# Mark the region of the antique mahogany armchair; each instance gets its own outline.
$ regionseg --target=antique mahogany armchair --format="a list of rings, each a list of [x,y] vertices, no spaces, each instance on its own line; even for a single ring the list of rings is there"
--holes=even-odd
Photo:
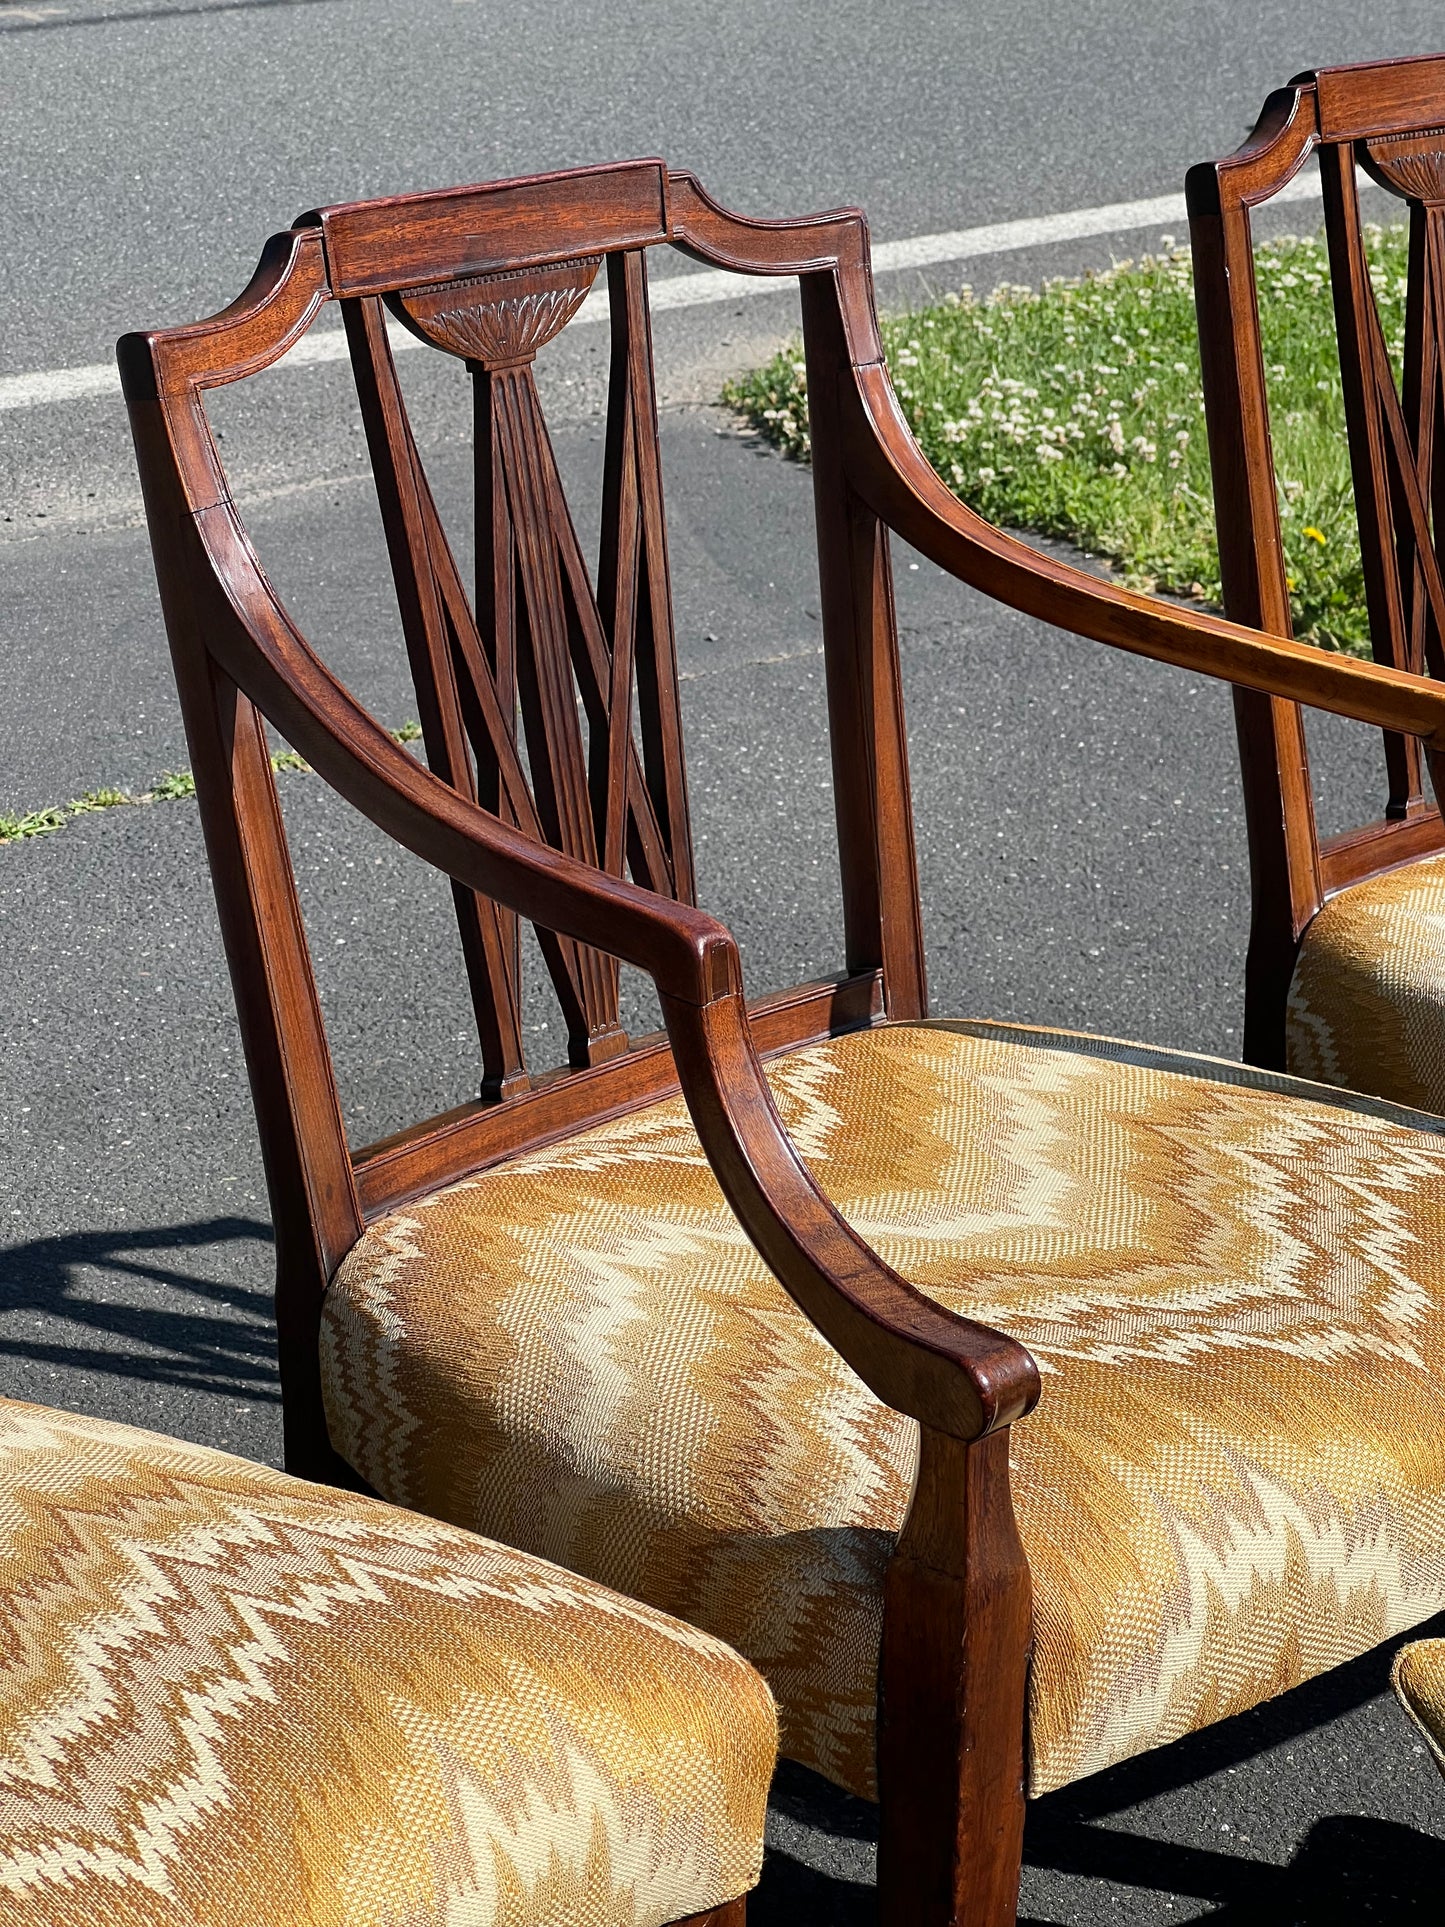
[[[1236,620],[1288,637],[1291,620],[1251,240],[1251,216],[1318,154],[1369,621],[1375,660],[1413,674],[1440,673],[1445,607],[1440,518],[1445,497],[1445,56],[1324,69],[1302,75],[1270,97],[1249,140],[1227,159],[1190,170],[1188,188],[1207,420],[1226,612]],[[1445,825],[1426,787],[1423,745],[1407,733],[1384,731],[1384,815],[1328,840],[1319,835],[1301,707],[1245,688],[1235,694],[1252,872],[1253,908],[1246,986],[1245,1059],[1445,1113]],[[1397,382],[1377,311],[1357,187],[1357,169],[1404,203],[1410,219],[1409,291],[1403,381]]]
[[[1419,1114],[1211,1059],[982,1022],[928,1023],[888,530],[981,590],[1070,630],[1437,743],[1445,740],[1445,688],[1139,597],[1031,551],[962,508],[928,467],[897,409],[878,345],[864,218],[850,211],[787,222],[747,221],[712,204],[691,177],[646,161],[322,210],[272,240],[246,293],[214,320],[123,340],[119,352],[273,1198],[288,1462],[545,1554],[729,1637],[771,1680],[789,1754],[881,1803],[880,1900],[896,1927],[1013,1920],[1025,1789],[1046,1790],[1255,1702],[1445,1605],[1445,1280],[1445,1139]],[[825,663],[843,893],[843,975],[748,1004],[730,932],[695,904],[648,321],[647,251],[665,242],[714,267],[799,278],[807,353]],[[262,722],[266,718],[368,819],[451,878],[479,1034],[479,1098],[363,1150],[347,1144]],[[321,663],[262,572],[207,425],[207,391],[272,365],[333,300],[345,318],[431,767],[395,743]],[[578,308],[604,266],[613,338],[600,553],[594,589],[565,503],[530,363]],[[476,404],[477,594],[469,600],[409,428],[388,345],[387,316],[470,369]],[[569,1036],[569,1069],[533,1077],[522,1059],[516,919],[536,927]],[[651,974],[666,1034],[629,1039],[619,1020],[618,959]]]
[[[766,1799],[776,1752],[776,1716],[762,1678],[718,1641],[530,1556],[418,1515],[131,1427],[0,1399],[0,1619],[6,1638],[0,1684],[0,1915],[8,1927],[107,1921],[118,1927],[450,1927],[459,1920],[517,1927],[656,1927],[740,1927],[761,1866]]]

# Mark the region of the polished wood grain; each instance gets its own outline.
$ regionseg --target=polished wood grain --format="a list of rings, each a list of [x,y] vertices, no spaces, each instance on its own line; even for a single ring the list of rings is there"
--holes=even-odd
[[[1411,675],[1441,674],[1445,600],[1437,534],[1445,501],[1445,135],[1445,56],[1329,69],[1304,74],[1270,97],[1251,136],[1232,156],[1192,170],[1187,181],[1206,410],[1226,612],[1238,620],[1288,637],[1290,613],[1253,259],[1252,216],[1316,154],[1320,165],[1337,337],[1373,651],[1377,661]],[[1426,792],[1423,741],[1410,731],[1385,728],[1382,815],[1340,838],[1319,838],[1302,714],[1297,705],[1239,691],[1236,709],[1251,862],[1253,916],[1246,978],[1245,1057],[1269,1068],[1284,1068],[1286,1000],[1302,935],[1330,893],[1445,846],[1445,825]],[[1411,229],[1404,366],[1397,384],[1371,285],[1357,169],[1402,200]]]
[[[268,243],[249,289],[212,320],[122,340],[120,361],[265,1154],[275,1223],[288,1465],[321,1478],[351,1479],[327,1441],[316,1355],[321,1304],[335,1270],[370,1218],[443,1183],[680,1089],[716,1178],[750,1238],[795,1302],[876,1395],[922,1428],[917,1491],[887,1577],[880,1690],[881,1908],[898,1927],[1001,1927],[1014,1917],[1019,1869],[1031,1593],[1009,1495],[1008,1432],[1040,1395],[1036,1363],[1014,1338],[944,1309],[892,1270],[836,1212],[783,1128],[763,1071],[763,1056],[852,1028],[926,1013],[926,981],[889,541],[895,531],[963,582],[1084,637],[1230,679],[1278,716],[1311,702],[1437,746],[1445,743],[1445,688],[1397,666],[1330,657],[1254,627],[1155,602],[1041,555],[958,504],[919,452],[881,360],[864,218],[852,209],[794,221],[749,221],[719,208],[690,176],[649,161],[323,210]],[[643,250],[666,241],[709,266],[800,280],[815,457],[813,479],[843,907],[843,974],[748,1004],[736,942],[695,900]],[[265,718],[364,816],[452,881],[479,1033],[477,1099],[368,1148],[347,1144],[261,720]],[[322,663],[269,586],[235,505],[206,416],[207,391],[273,364],[334,300],[344,314],[424,731],[426,766],[397,744]],[[603,274],[613,329],[599,570],[589,579],[552,455],[529,358]],[[477,595],[468,600],[409,426],[383,323],[386,312],[471,370],[477,426]],[[536,927],[568,1029],[568,1067],[537,1075],[525,1064],[518,1019],[518,922]],[[651,975],[666,1035],[630,1040],[619,1030],[616,987],[621,962]]]

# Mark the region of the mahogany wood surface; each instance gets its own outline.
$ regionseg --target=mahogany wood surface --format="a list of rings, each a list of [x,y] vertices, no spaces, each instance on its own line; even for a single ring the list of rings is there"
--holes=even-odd
[[[119,355],[266,1161],[278,1247],[277,1299],[288,1465],[312,1476],[355,1482],[326,1439],[317,1354],[322,1296],[368,1219],[435,1186],[680,1088],[715,1176],[749,1236],[794,1300],[877,1396],[922,1426],[916,1495],[887,1578],[880,1696],[881,1906],[890,1923],[998,1927],[1014,1918],[1019,1870],[1031,1594],[1009,1499],[1007,1430],[1039,1397],[1037,1365],[1012,1337],[945,1310],[893,1271],[839,1216],[783,1130],[761,1056],[862,1025],[925,1014],[926,986],[888,531],[992,596],[1089,638],[1229,678],[1287,715],[1302,700],[1445,746],[1445,690],[1399,667],[1330,657],[1276,635],[1140,597],[1032,550],[961,507],[924,460],[896,403],[878,343],[865,219],[852,209],[789,222],[749,221],[718,208],[689,175],[647,161],[322,210],[271,241],[242,297],[208,322],[123,339]],[[665,241],[713,267],[800,277],[815,454],[813,476],[843,898],[844,977],[747,1005],[734,938],[695,901],[647,309],[645,249]],[[261,719],[266,718],[367,818],[452,880],[478,1034],[478,1099],[355,1152],[343,1125]],[[233,501],[206,414],[206,392],[272,365],[333,300],[344,314],[424,732],[427,766],[408,755],[325,668],[270,587]],[[597,281],[605,261],[613,340],[599,570],[589,579],[546,434],[530,359]],[[391,363],[383,310],[470,369],[476,398],[478,593],[470,603],[430,491]],[[518,919],[534,923],[568,1031],[569,1069],[535,1077],[525,1063],[517,1011]],[[618,1020],[618,962],[646,970],[660,995],[666,1036],[629,1040]]]
[[[1317,153],[1321,172],[1337,335],[1373,652],[1377,661],[1416,676],[1441,674],[1445,605],[1439,537],[1445,480],[1445,55],[1306,72],[1270,97],[1252,134],[1232,156],[1191,169],[1187,182],[1207,420],[1226,612],[1241,621],[1288,637],[1291,625],[1253,257],[1251,217]],[[1252,873],[1252,926],[1246,980],[1245,1057],[1269,1068],[1284,1068],[1287,995],[1302,934],[1330,893],[1445,847],[1445,824],[1424,790],[1424,745],[1411,731],[1384,730],[1384,814],[1358,830],[1322,842],[1318,832],[1303,720],[1298,705],[1240,690],[1236,706]],[[1404,376],[1397,385],[1375,303],[1357,188],[1357,167],[1404,203],[1411,223]]]

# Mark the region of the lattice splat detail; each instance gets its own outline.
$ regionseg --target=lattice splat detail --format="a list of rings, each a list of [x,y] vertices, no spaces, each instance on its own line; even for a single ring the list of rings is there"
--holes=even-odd
[[[1435,130],[1324,147],[1321,159],[1345,404],[1375,659],[1417,673],[1445,674],[1445,591],[1440,544],[1445,525],[1445,153],[1445,130]],[[1355,178],[1357,160],[1377,182],[1409,204],[1411,233],[1403,378],[1398,383],[1375,300]],[[1426,808],[1420,744],[1414,739],[1386,735],[1390,818],[1413,817]]]
[[[466,361],[475,382],[476,604],[472,606],[431,494],[399,389],[379,296],[349,298],[343,306],[431,768],[459,791],[555,849],[683,900],[694,900],[644,262],[636,250],[607,257],[613,344],[599,569],[595,593],[562,488],[533,373],[533,356],[578,312],[603,259],[590,256],[408,289],[383,297],[397,319],[428,343]],[[459,886],[455,899],[482,1047],[484,1092],[505,1098],[528,1088],[519,1017],[520,936],[511,913]],[[570,1063],[593,1065],[625,1052],[616,960],[539,928],[537,935],[566,1023]]]

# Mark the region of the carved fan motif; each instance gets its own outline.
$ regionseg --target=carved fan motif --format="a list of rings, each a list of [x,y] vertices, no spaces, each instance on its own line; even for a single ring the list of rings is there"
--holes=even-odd
[[[1429,129],[1403,137],[1383,138],[1362,143],[1364,158],[1369,171],[1380,183],[1407,199],[1435,206],[1445,203],[1445,129]]]
[[[343,305],[431,768],[466,796],[550,847],[679,899],[691,900],[693,887],[644,269],[641,253],[608,257],[613,339],[603,520],[596,592],[572,524],[530,364],[536,351],[574,316],[595,280],[599,257],[570,259],[540,268],[447,281],[387,296],[388,305],[424,340],[469,362],[475,383],[477,588],[473,606],[442,526],[408,422],[378,297],[349,298]],[[519,1012],[519,943],[515,918],[489,900],[459,886],[454,894],[482,1045],[484,1092],[504,1098],[527,1088]],[[625,1051],[616,960],[539,928],[537,935],[564,1016],[573,1065],[595,1064]]]
[[[601,258],[596,256],[566,260],[547,267],[468,277],[398,293],[389,300],[394,313],[418,335],[449,353],[495,366],[525,362],[560,331],[579,309],[594,282]]]

